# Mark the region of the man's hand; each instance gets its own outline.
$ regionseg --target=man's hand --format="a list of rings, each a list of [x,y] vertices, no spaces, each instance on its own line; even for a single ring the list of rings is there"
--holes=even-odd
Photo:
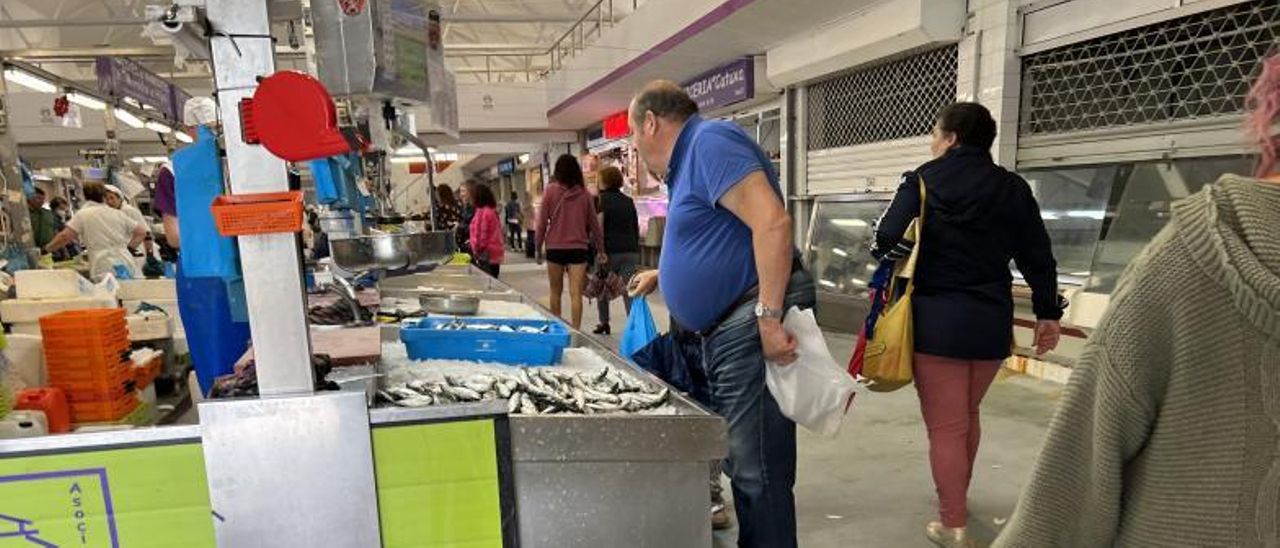
[[[798,358],[797,351],[798,344],[794,336],[783,328],[781,321],[770,318],[761,318],[759,322],[759,329],[764,357],[766,361],[781,365],[788,365],[794,362]]]
[[[1035,332],[1035,344],[1037,355],[1041,356],[1055,349],[1059,343],[1061,330],[1059,321],[1055,320],[1039,320],[1036,325]]]
[[[658,282],[658,270],[650,270],[635,274],[628,283],[628,294],[632,297],[640,297],[649,295],[657,288]]]

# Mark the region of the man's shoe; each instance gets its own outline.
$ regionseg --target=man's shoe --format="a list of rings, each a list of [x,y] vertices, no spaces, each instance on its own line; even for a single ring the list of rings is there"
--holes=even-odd
[[[725,506],[723,505],[716,505],[712,507],[711,522],[714,530],[724,530],[732,527],[732,519]]]

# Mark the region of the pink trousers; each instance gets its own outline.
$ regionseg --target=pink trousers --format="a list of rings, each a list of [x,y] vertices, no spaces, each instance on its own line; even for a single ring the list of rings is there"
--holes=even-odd
[[[968,361],[917,353],[914,357],[914,380],[920,400],[923,418],[927,428],[930,447],[930,464],[939,502],[941,520],[944,526],[953,528],[965,526],[967,521],[967,493],[981,437],[979,409],[981,401],[1000,368],[1001,361]]]

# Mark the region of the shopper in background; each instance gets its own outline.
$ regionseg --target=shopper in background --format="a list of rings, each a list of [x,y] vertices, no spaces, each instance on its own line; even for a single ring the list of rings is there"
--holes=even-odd
[[[436,203],[437,211],[437,223],[441,230],[452,230],[458,224],[461,214],[459,204],[453,192],[452,188],[444,184],[441,184],[436,186],[437,199]]]
[[[617,274],[624,280],[630,280],[635,273],[639,260],[639,233],[637,212],[633,200],[621,192],[623,177],[621,172],[617,167],[608,166],[599,171],[598,176],[599,193],[598,197],[605,252],[608,262],[600,267],[597,275]],[[597,300],[600,323],[593,331],[597,334],[610,334],[610,301],[602,298]],[[630,313],[631,299],[629,295],[623,297],[626,310]]]
[[[102,183],[93,182],[82,185],[86,203],[71,219],[63,230],[56,235],[43,249],[51,254],[77,239],[84,245],[88,253],[91,277],[96,278],[106,274],[113,274],[120,278],[141,279],[142,274],[129,250],[142,242],[146,234],[145,227],[125,214],[104,204],[106,191]]]
[[[1034,311],[1038,319],[1035,346],[1040,355],[1056,347],[1063,307],[1057,292],[1056,264],[1039,208],[1028,184],[1020,177],[995,164],[989,152],[996,136],[996,124],[986,108],[976,103],[955,103],[942,110],[933,131],[931,149],[935,158],[907,174],[878,225],[872,254],[882,260],[904,259],[915,244],[903,238],[910,223],[920,215],[921,183],[927,192],[920,252],[914,278],[914,375],[930,445],[930,464],[939,499],[941,521],[928,524],[926,534],[940,546],[969,546],[972,542],[967,532],[967,493],[980,440],[979,405],[1012,347],[1013,306],[1010,261],[1014,261],[1033,292]]]
[[[459,202],[459,216],[455,231],[458,245],[463,252],[472,253],[469,245],[470,239],[469,230],[475,213],[474,198],[476,182],[468,179],[459,188],[458,194]]]
[[[67,200],[59,196],[55,196],[49,203],[50,210],[53,214],[54,226],[53,234],[55,235],[63,230],[71,216],[70,205]],[[78,243],[74,242],[53,253],[53,260],[58,261],[67,260],[79,254],[80,251]]]
[[[532,196],[530,199],[525,201],[521,204],[521,217],[524,222],[525,227],[524,249],[527,258],[535,258],[537,250],[536,239],[536,227],[537,211],[532,202]]]
[[[801,267],[792,240],[792,222],[784,207],[777,176],[767,155],[737,124],[700,119],[697,104],[676,83],[661,81],[649,84],[631,103],[629,118],[635,144],[648,170],[669,184],[670,202],[659,270],[637,274],[632,281],[632,295],[646,295],[660,284],[671,312],[679,324],[703,335],[703,365],[713,409],[728,420],[729,454],[723,466],[731,480],[739,526],[739,547],[789,548],[797,545],[794,494],[796,463],[795,423],[782,414],[765,384],[765,361],[788,365],[796,360],[797,341],[781,324],[789,307],[812,308],[816,301],[813,280]]]
[[[1078,546],[1166,546],[1275,547],[1280,537],[1280,364],[1275,350],[1280,343],[1280,237],[1275,228],[1280,225],[1280,135],[1280,54],[1264,60],[1260,75],[1247,97],[1249,135],[1261,152],[1254,177],[1229,174],[1173,206],[1171,221],[1125,272],[1112,295],[1109,308],[1076,363],[1038,461],[1016,511],[995,545],[1001,547]]]
[[[505,253],[502,235],[502,226],[498,216],[496,199],[491,189],[486,185],[475,185],[472,190],[472,200],[476,209],[469,229],[470,239],[469,246],[472,251],[473,262],[480,268],[495,278],[499,276],[500,266],[503,262]]]
[[[46,195],[45,191],[37,187],[27,200],[29,215],[36,247],[43,248],[53,239],[57,232],[56,221],[53,211],[44,207],[46,202]]]
[[[583,293],[585,289],[590,246],[602,251],[603,241],[599,220],[594,209],[591,194],[584,188],[584,178],[579,163],[573,156],[566,154],[557,159],[551,183],[546,189],[540,209],[536,235],[539,261],[546,260],[550,289],[550,308],[553,314],[562,317],[562,299],[565,273],[569,276],[571,324],[575,329],[580,328],[583,311]],[[596,260],[601,263],[608,262],[602,253]]]
[[[510,245],[513,251],[519,251],[523,246],[522,242],[523,238],[522,230],[523,218],[518,193],[512,190],[509,200],[505,206],[505,221],[508,231]]]

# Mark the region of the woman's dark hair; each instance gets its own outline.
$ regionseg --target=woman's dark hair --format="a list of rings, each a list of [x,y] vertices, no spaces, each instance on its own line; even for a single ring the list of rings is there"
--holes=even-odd
[[[65,208],[69,207],[68,201],[61,197],[55,197],[51,199],[50,204],[49,203],[51,209]]]
[[[619,168],[612,166],[607,166],[598,171],[598,178],[605,190],[616,190],[621,188],[623,184],[623,175]]]
[[[510,193],[510,200],[512,201],[516,201],[520,198],[518,198],[518,194],[515,190]]]
[[[480,184],[475,184],[471,190],[473,204],[477,209],[487,207],[496,209],[497,205],[496,198],[492,190],[488,185]]]
[[[561,184],[569,188],[584,186],[584,177],[579,163],[573,155],[565,154],[558,157],[553,172],[553,178]]]
[[[955,134],[957,143],[976,147],[986,150],[990,149],[995,139],[997,131],[997,125],[988,109],[981,104],[970,102],[958,102],[945,107],[938,117],[937,126],[942,132]]]
[[[88,182],[83,185],[83,193],[86,200],[99,203],[103,203],[105,198],[106,190],[104,184],[99,182]]]
[[[446,208],[452,207],[456,207],[457,201],[452,190],[452,188],[444,184],[440,184],[436,188],[438,202],[438,206]]]

